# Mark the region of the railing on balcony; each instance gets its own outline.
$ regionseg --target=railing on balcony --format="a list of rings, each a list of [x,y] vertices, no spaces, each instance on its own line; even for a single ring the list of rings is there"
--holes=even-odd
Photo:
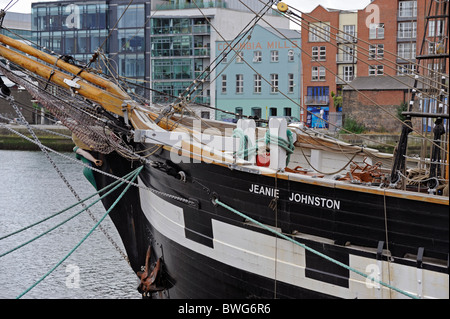
[[[341,53],[336,55],[336,62],[339,63],[356,63],[357,61],[356,57],[352,54]]]
[[[158,10],[169,10],[186,9],[195,8],[193,9],[202,8],[226,8],[227,6],[226,2],[222,0],[197,0],[196,3],[187,2],[172,2],[165,4],[161,4],[158,6]]]
[[[313,96],[307,95],[305,101],[306,104],[309,105],[328,105],[329,103],[329,96]]]
[[[336,84],[346,84],[352,81],[356,78],[356,76],[352,74],[338,74],[336,77]]]
[[[356,43],[357,41],[357,34],[356,32],[350,33],[339,32],[336,37],[336,42],[341,43]]]

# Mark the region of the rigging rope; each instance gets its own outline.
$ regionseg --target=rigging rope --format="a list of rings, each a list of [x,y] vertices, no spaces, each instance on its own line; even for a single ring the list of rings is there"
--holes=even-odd
[[[380,280],[374,278],[358,270],[328,256],[305,245],[264,224],[263,224],[220,201],[218,198],[213,199],[216,204],[244,218],[276,235],[297,245],[317,255],[346,269],[362,276],[369,279],[390,289],[398,292],[404,295],[413,299],[419,299],[418,297],[411,294],[403,290],[397,288]]]
[[[1,236],[0,239],[1,240],[5,239],[11,236],[15,235],[33,227],[53,218],[73,208],[90,199],[120,182],[123,183],[123,182],[117,180],[102,189],[89,196],[82,200],[71,205],[66,208],[51,215],[43,219],[29,225],[18,230],[12,232],[6,235]],[[123,177],[124,179],[128,179],[128,177],[134,172],[131,172]],[[101,197],[103,198],[109,194],[110,192],[109,191],[106,195]],[[92,204],[90,206],[98,202],[101,198],[100,199],[96,201]],[[1,257],[7,254],[1,254],[0,257]],[[72,218],[79,214],[78,213],[72,217]],[[85,209],[81,210],[84,211]]]
[[[19,295],[16,299],[20,299],[22,297],[41,282],[49,275],[67,259],[93,232],[100,224],[117,204],[120,200],[125,194],[131,185],[129,183],[108,210],[102,217],[86,235],[67,255],[63,258],[51,269],[43,276],[37,281],[27,289]],[[138,176],[143,167],[143,165],[134,171],[131,180],[132,182]]]
[[[420,132],[415,131],[414,129],[396,116],[392,114],[384,108],[371,98],[357,89],[350,83],[344,81],[347,85],[351,87],[357,92],[366,98],[383,111],[392,117],[396,120],[401,122],[402,124],[407,126],[416,133],[420,136],[427,140],[432,144],[444,151],[447,151],[440,146],[436,145],[433,140],[429,139]],[[303,53],[310,57],[314,59],[311,54],[307,52],[294,43],[281,32],[265,19],[261,18],[267,24],[295,47],[300,49]],[[332,74],[338,76],[336,73],[329,69],[329,68],[319,61],[317,61],[318,64],[324,67]],[[295,101],[294,101],[280,91],[279,92],[285,97],[300,107],[305,108]],[[241,0],[239,1],[256,15],[257,13],[249,7]],[[355,133],[349,131],[343,128],[339,128],[344,131],[345,131],[349,134],[355,135]],[[243,60],[250,68],[256,72],[252,66],[248,62],[243,59]],[[314,115],[312,116],[317,116],[317,115],[308,110],[304,109],[307,113]],[[337,126],[330,122],[323,120],[330,125]],[[267,80],[263,78],[270,86],[271,84]],[[363,135],[361,138],[366,139]]]
[[[5,256],[20,248],[21,248],[34,241],[51,232],[82,213],[82,212],[86,211],[95,204],[100,201],[121,186],[125,182],[121,181],[117,181],[113,183],[114,184],[121,183],[115,186],[114,188],[110,190],[95,201],[65,220],[55,226],[27,241],[1,254],[0,253],[0,258]],[[56,216],[69,209],[81,203],[80,202],[65,209],[41,221],[19,230],[8,235],[4,236],[0,239],[3,239],[15,234],[19,233],[24,230],[36,225],[51,218]],[[124,176],[124,180],[129,180],[131,176],[135,174],[136,170]],[[112,184],[107,187],[105,188],[109,188]],[[89,197],[97,195],[95,194]]]

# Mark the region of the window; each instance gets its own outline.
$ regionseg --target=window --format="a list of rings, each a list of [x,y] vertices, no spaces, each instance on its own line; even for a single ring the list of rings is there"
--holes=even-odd
[[[257,74],[254,74],[254,93],[261,93],[261,75]]]
[[[269,116],[277,116],[277,111],[279,110],[275,107],[271,107],[269,110]]]
[[[398,24],[398,38],[402,39],[407,38],[415,38],[417,35],[417,23],[415,22],[401,22],[399,23]]]
[[[382,75],[384,74],[384,66],[382,65],[373,65],[369,66],[369,76],[373,76]]]
[[[374,45],[369,45],[369,59],[383,59],[384,55],[384,44],[378,44]]]
[[[260,51],[254,51],[253,58],[253,62],[258,62],[256,63],[262,62],[262,52]]]
[[[436,54],[436,43],[432,42],[428,42],[428,54],[433,55],[431,54]]]
[[[237,107],[235,108],[236,118],[237,120],[242,118],[243,112],[243,108],[241,107]]]
[[[312,69],[312,81],[324,81],[325,79],[325,67],[321,67],[313,66]]]
[[[399,4],[399,17],[417,17],[417,1],[400,1]]]
[[[227,57],[228,57],[225,51],[224,53],[223,51],[222,56],[222,63],[227,63],[227,59],[228,61]]]
[[[406,64],[402,65],[398,65],[397,70],[397,75],[401,75],[399,76],[406,75],[411,75],[415,73],[416,69],[415,65],[413,64]]]
[[[270,75],[271,79],[271,93],[277,93],[278,91],[278,74],[272,74]]]
[[[312,47],[312,56],[313,60],[324,61],[326,60],[326,47],[324,46],[316,46]]]
[[[338,40],[350,42],[354,42],[352,41],[356,40],[356,26],[354,25],[344,25],[343,28],[343,32],[344,33],[340,32]]]
[[[261,112],[261,108],[259,107],[253,107],[252,110],[252,116],[259,118],[261,118],[262,113]]]
[[[370,24],[369,29],[369,39],[383,39],[384,37],[384,23],[380,23],[382,24]]]
[[[444,31],[444,25],[445,25],[442,20],[429,20],[428,32],[428,36],[432,37],[437,36],[442,36]]]
[[[310,26],[309,33],[309,41],[312,42],[328,42],[330,39],[330,27],[328,24],[322,23],[311,24]]]
[[[293,62],[294,60],[294,50],[290,49],[289,51],[288,49],[288,62]]]
[[[399,43],[398,46],[398,51],[397,55],[401,58],[409,60],[414,59],[415,59],[416,53],[416,43]]]
[[[236,77],[236,93],[243,93],[244,87],[243,88],[244,84],[243,74],[237,74]]]
[[[271,53],[271,62],[279,62],[279,51],[277,50],[272,50]]]
[[[236,59],[236,63],[243,63],[244,53],[245,52],[239,51],[241,52],[237,52]]]
[[[222,75],[221,88],[222,86],[221,91],[223,94],[227,93],[227,75]]]
[[[290,107],[286,107],[285,109],[284,107],[284,116],[292,116],[292,109]]]
[[[288,76],[288,93],[294,93],[294,89],[295,85],[294,80],[294,75],[293,73],[289,73]]]
[[[352,66],[344,66],[343,69],[344,74],[343,75],[343,80],[346,82],[351,82],[354,78],[354,67]]]

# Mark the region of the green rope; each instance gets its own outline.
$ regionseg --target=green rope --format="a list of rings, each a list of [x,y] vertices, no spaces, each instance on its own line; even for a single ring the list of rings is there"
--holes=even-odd
[[[287,135],[287,140],[284,139],[278,136],[274,136],[270,134],[270,130],[267,130],[264,139],[257,140],[255,145],[251,145],[248,137],[242,129],[238,128],[233,131],[232,137],[236,137],[240,139],[239,148],[235,153],[239,158],[248,158],[248,157],[256,154],[258,150],[257,142],[265,140],[266,145],[271,143],[277,145],[281,147],[285,150],[287,154],[286,161],[286,167],[290,161],[290,157],[293,153],[295,149],[293,138],[293,133],[289,130],[286,131]]]
[[[22,293],[15,299],[19,299],[27,293],[43,280],[49,275],[69,257],[94,231],[116,205],[121,199],[125,194],[131,185],[129,182],[122,192],[108,210],[102,217],[78,244],[62,259],[50,270],[42,277],[36,282]],[[142,170],[144,166],[142,166],[132,172],[134,173],[132,177],[131,181],[132,183]],[[123,183],[122,182],[119,186]]]
[[[34,241],[47,234],[71,220],[104,198],[121,186],[124,182],[125,181],[121,181],[119,185],[117,185],[112,189],[103,195],[95,201],[86,207],[76,213],[70,217],[53,227],[33,238],[1,254],[0,253],[0,258]],[[134,176],[135,171],[131,172],[125,176],[129,176],[125,179],[128,180],[133,174]]]
[[[275,144],[281,147],[285,150],[287,154],[286,161],[286,167],[289,163],[291,154],[293,154],[295,149],[293,138],[293,133],[289,130],[286,131],[287,135],[287,140],[284,139],[278,136],[274,136],[270,134],[270,130],[267,130],[265,136],[265,143],[267,144],[271,144],[269,143]]]
[[[88,200],[102,192],[105,191],[116,184],[120,182],[120,180],[117,180],[102,189],[82,200],[54,214],[34,223],[18,230],[8,234],[1,237],[0,236],[0,240],[2,240],[16,234],[31,228],[35,226],[53,218],[67,211]],[[124,176],[123,179],[125,179],[129,177],[134,172],[130,172],[130,173]]]
[[[261,223],[244,214],[229,206],[223,203],[217,199],[213,200],[219,205],[242,217],[247,219],[261,227],[273,233],[278,236],[291,242],[323,258],[360,275],[371,280],[400,293],[414,299],[419,299],[419,298],[406,292],[374,278],[371,278],[366,274],[358,270],[348,266],[317,251],[289,237]]]
[[[245,159],[257,153],[258,147],[256,143],[256,145],[252,145],[248,137],[241,128],[238,128],[234,129],[232,137],[236,137],[239,138],[240,143],[239,144],[239,149],[234,153],[239,157]]]

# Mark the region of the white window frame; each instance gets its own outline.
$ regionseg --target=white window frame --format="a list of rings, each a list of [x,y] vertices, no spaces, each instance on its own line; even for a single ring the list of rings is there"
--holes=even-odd
[[[271,62],[279,62],[279,51],[277,50],[271,50]]]
[[[330,25],[326,23],[315,23],[309,25],[309,42],[329,42],[330,40]]]
[[[290,49],[289,51],[288,49],[288,62],[293,62],[295,57],[294,58],[295,53],[294,55],[294,50]]]
[[[278,92],[279,78],[278,74],[270,74],[271,82],[271,93],[276,93]]]
[[[314,66],[311,68],[312,74],[312,81],[325,81],[326,76],[325,67],[319,66]]]
[[[417,1],[399,1],[399,11],[398,16],[403,18],[404,17],[417,17]]]
[[[241,94],[244,93],[244,75],[242,74],[236,74],[236,92],[237,94]]]
[[[221,92],[222,94],[226,94],[227,92],[227,75],[225,74],[223,74],[221,78]]]
[[[398,43],[397,48],[397,55],[401,58],[406,60],[410,60],[415,59],[416,55],[416,43],[409,42],[405,42],[403,43]]]
[[[401,65],[398,65],[397,68],[397,75],[401,76],[408,75],[412,75],[416,73],[416,66],[413,64],[405,64]]]
[[[346,82],[351,82],[354,78],[354,66],[343,66],[343,80]]]
[[[312,47],[312,59],[318,61],[326,61],[326,46],[316,46]]]
[[[369,68],[369,76],[373,76],[384,75],[384,65],[370,65]]]
[[[384,44],[372,44],[374,45],[369,45],[369,59],[383,59],[384,57]]]
[[[294,79],[294,74],[292,73],[288,73],[288,93],[294,93],[295,84]]]
[[[384,23],[379,23],[381,24],[370,24],[369,29],[369,39],[384,39]]]
[[[254,51],[253,56],[253,62],[256,63],[261,63],[262,61],[262,51]]]
[[[244,52],[243,51],[239,51],[238,53],[237,51],[236,58],[236,63],[243,63],[244,56]]]
[[[262,78],[260,74],[254,74],[254,88],[253,92],[256,93],[261,93],[262,91]]]
[[[398,25],[398,38],[401,39],[405,39],[416,38],[417,36],[417,22],[415,21],[412,21],[408,22],[399,22]]]

